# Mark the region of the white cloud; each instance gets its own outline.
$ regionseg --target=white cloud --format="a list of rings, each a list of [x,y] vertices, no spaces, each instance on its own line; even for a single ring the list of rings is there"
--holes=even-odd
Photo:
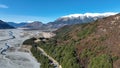
[[[0,8],[9,8],[7,5],[1,4],[0,3]]]

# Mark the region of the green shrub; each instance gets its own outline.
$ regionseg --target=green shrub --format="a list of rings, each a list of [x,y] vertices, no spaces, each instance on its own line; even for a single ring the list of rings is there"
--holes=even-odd
[[[73,44],[69,45],[53,45],[52,46],[53,42],[49,42],[49,45],[48,43],[43,45],[38,45],[41,47],[51,56],[59,62],[62,66],[62,68],[80,68],[80,67],[76,54],[75,48]]]
[[[108,38],[105,36],[103,36],[99,38],[100,41],[104,41]]]
[[[53,67],[55,66],[50,64],[50,60],[48,59],[49,58],[43,55],[42,54],[38,49],[37,51],[33,48],[35,47],[31,48],[31,51],[33,55],[37,60],[39,62],[40,62],[41,65],[40,68],[55,68]]]
[[[80,57],[81,59],[89,57],[89,58],[95,55],[95,53],[90,49],[84,49],[80,55]]]
[[[83,26],[81,30],[78,34],[78,37],[80,37],[80,39],[84,39],[86,37],[90,34],[94,32],[95,32],[95,30],[97,26],[95,23],[93,25],[89,24],[91,25],[86,24],[84,25]]]
[[[113,61],[115,61],[119,59],[119,57],[118,56],[114,56],[112,57]]]
[[[25,40],[23,43],[23,45],[33,45],[34,44],[34,40],[36,40],[36,38],[32,38]]]
[[[113,64],[112,60],[111,56],[110,56],[106,54],[101,54],[103,55],[100,55],[91,59],[89,64],[88,67],[89,68],[113,68],[112,62]]]

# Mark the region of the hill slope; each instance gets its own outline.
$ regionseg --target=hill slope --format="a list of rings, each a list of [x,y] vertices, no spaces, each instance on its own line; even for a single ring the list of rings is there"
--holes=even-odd
[[[22,26],[23,28],[34,29],[46,29],[45,24],[43,24],[43,23],[38,21],[34,21],[34,22],[26,24],[27,25]]]
[[[21,27],[29,23],[25,22],[17,23],[11,22],[7,22],[8,24],[17,28]]]
[[[13,29],[15,27],[11,26],[5,22],[1,20],[0,21],[0,29]]]
[[[119,68],[120,66],[120,41],[120,36],[119,38],[120,32],[120,14],[119,14],[112,16],[101,19],[98,20],[92,23],[83,24],[79,24],[70,26],[63,26],[65,27],[58,29],[56,32],[55,30],[56,36],[52,38],[48,41],[46,43],[40,42],[39,45],[41,47],[44,49],[59,62],[62,66],[62,68]]]
[[[120,14],[116,14],[118,15],[111,16],[104,18],[96,20],[95,22],[83,24],[69,25],[63,27],[54,32],[55,34],[56,32],[56,36],[55,36],[47,41],[45,41],[37,43],[39,47],[43,48],[46,52],[56,60],[58,61],[61,66],[62,64],[62,68],[119,68],[120,66],[120,31]],[[41,56],[41,55],[35,52],[32,53],[36,54],[36,57],[40,58]],[[28,43],[35,42],[31,40],[31,41],[26,42]],[[47,61],[45,66],[49,64]],[[31,49],[35,50],[34,48]],[[42,61],[46,62],[43,60],[42,60]],[[42,64],[44,64],[43,62]]]

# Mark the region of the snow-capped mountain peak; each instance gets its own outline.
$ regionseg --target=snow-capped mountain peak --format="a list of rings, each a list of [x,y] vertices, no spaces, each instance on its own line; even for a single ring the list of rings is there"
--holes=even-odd
[[[78,24],[83,23],[87,23],[92,22],[98,19],[99,19],[113,15],[115,15],[119,13],[117,12],[107,12],[105,13],[91,13],[77,14],[72,14],[64,16],[63,16],[59,18],[53,22],[52,21],[53,26],[57,27],[61,27],[65,25]]]
[[[103,16],[107,17],[108,16],[117,14],[117,12],[108,12],[104,13],[90,13],[78,14],[72,14],[60,17],[63,18],[70,17],[68,18],[77,17],[92,17]]]

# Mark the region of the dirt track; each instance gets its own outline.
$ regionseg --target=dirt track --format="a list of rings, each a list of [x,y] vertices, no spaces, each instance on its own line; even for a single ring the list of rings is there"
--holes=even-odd
[[[42,48],[38,47],[38,49],[42,52],[44,56],[48,57],[52,62],[53,60],[53,64],[57,66],[56,68],[62,68],[62,66],[54,59],[45,52]]]

